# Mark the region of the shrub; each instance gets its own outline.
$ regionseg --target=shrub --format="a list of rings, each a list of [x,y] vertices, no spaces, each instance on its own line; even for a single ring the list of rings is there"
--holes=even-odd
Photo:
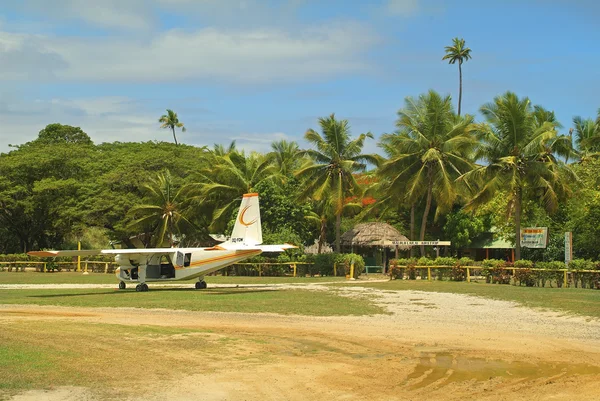
[[[439,257],[434,260],[432,264],[438,266],[454,266],[457,264],[457,260],[455,258],[447,257]]]
[[[338,263],[338,275],[340,265],[343,266],[345,275],[349,275],[351,271],[352,264],[354,264],[354,274],[353,278],[358,278],[363,271],[365,267],[365,263],[363,257],[359,255],[351,253],[352,254],[337,254],[336,262]]]
[[[536,283],[536,279],[532,270],[527,268],[521,268],[523,269],[516,270],[514,276],[514,282],[516,286],[517,281],[519,282],[519,286],[523,285],[524,284],[528,287],[533,287]]]
[[[517,268],[529,268],[529,269],[533,268],[533,262],[529,260],[522,259],[514,262],[514,267]]]
[[[595,266],[593,262],[589,260],[583,259],[573,259],[569,264],[569,269],[572,271],[571,275],[573,284],[577,289],[580,282],[582,288],[586,288],[587,284],[592,289],[594,285],[593,278],[593,273],[578,272],[578,270],[593,270]]]
[[[450,279],[453,281],[465,281],[466,279],[466,269],[461,268],[458,264],[451,269],[450,274]]]
[[[464,257],[460,258],[458,262],[459,262],[460,266],[471,266],[475,265],[475,261],[472,259],[468,257]]]

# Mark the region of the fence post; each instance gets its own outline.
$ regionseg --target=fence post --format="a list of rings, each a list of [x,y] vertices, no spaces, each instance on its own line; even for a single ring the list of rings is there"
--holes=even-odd
[[[84,273],[88,273],[88,261],[85,261],[84,272]]]
[[[427,267],[428,281],[431,281],[431,267]]]
[[[108,267],[109,263],[107,261],[105,264],[105,269],[104,273],[107,274],[108,272]]]
[[[337,276],[337,262],[335,262],[333,267],[334,271],[334,276]]]
[[[258,270],[259,276],[260,277],[262,276],[261,267],[260,263],[258,266]]]
[[[43,264],[43,272],[46,273],[47,271],[47,264],[45,261]]]
[[[79,254],[77,257],[77,272],[80,272],[81,270],[81,257]],[[82,242],[78,241],[78,250],[81,250],[81,243]]]
[[[293,265],[293,277],[295,278],[297,275],[297,265],[295,262]]]
[[[350,279],[353,279],[354,277],[354,262],[352,262],[350,268]]]
[[[568,276],[567,276],[568,274],[566,269],[564,272],[564,288],[567,288],[568,282]]]
[[[467,282],[470,282],[470,269],[467,265],[466,270],[467,277]]]

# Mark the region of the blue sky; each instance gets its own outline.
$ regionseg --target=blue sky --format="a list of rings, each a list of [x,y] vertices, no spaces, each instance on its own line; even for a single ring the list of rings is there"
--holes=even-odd
[[[8,144],[19,144],[34,139],[45,125],[55,122],[83,127],[95,143],[118,141],[172,140],[171,133],[160,129],[157,120],[168,107],[176,111],[188,130],[177,137],[181,142],[200,146],[235,141],[241,149],[266,151],[275,139],[297,140],[304,147],[303,134],[309,128],[318,129],[317,118],[333,113],[350,121],[353,134],[371,131],[377,139],[382,133],[393,131],[396,114],[406,96],[416,96],[430,89],[458,98],[458,67],[441,60],[453,37],[464,37],[474,57],[464,65],[463,111],[475,115],[480,106],[509,89],[555,111],[567,132],[573,116],[594,117],[600,105],[600,24],[600,2],[584,0],[463,1],[411,0],[344,1],[340,0],[94,0],[0,0],[0,153],[10,150]],[[376,140],[368,142],[365,151],[377,151]]]

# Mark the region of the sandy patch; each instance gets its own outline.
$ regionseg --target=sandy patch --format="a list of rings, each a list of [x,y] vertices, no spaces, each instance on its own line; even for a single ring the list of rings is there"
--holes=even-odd
[[[0,305],[0,325],[18,321],[47,319],[118,324],[166,326],[209,330],[215,337],[209,353],[199,349],[190,351],[188,366],[174,379],[152,382],[132,380],[129,388],[115,388],[121,398],[132,400],[325,400],[573,400],[600,400],[600,321],[519,307],[511,302],[490,300],[466,295],[409,291],[385,291],[356,287],[332,289],[347,297],[369,297],[385,308],[390,314],[358,317],[319,317],[153,310],[129,308],[79,308]],[[107,395],[80,388],[58,388],[50,391],[31,391],[14,396],[14,400],[102,399]],[[219,335],[237,339],[232,346],[219,343]],[[315,289],[326,290],[323,286],[309,285]]]

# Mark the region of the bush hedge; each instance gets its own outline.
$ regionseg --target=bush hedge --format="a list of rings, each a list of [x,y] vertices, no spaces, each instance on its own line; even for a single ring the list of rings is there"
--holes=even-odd
[[[390,260],[390,279],[427,279],[427,266],[432,270],[432,277],[439,280],[466,281],[466,266],[471,267],[471,275],[484,277],[487,283],[522,285],[530,287],[556,287],[561,288],[564,284],[564,270],[567,266],[562,261],[544,262],[535,262],[528,260],[520,260],[513,263],[496,259],[489,259],[479,262],[475,262],[468,258],[455,259],[455,258],[440,257],[435,259],[423,258],[403,258]],[[581,259],[575,259],[568,264],[568,286],[580,288],[600,289],[600,262]],[[430,266],[452,266],[452,268],[436,268]]]

